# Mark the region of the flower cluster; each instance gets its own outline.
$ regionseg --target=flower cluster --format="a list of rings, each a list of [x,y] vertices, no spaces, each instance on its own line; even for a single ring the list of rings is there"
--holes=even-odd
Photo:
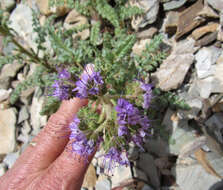
[[[140,81],[141,85],[140,86],[143,91],[145,92],[143,96],[144,100],[143,106],[141,106],[145,109],[148,109],[152,98],[152,87],[154,87],[150,84],[148,84],[141,82]]]
[[[58,80],[55,80],[52,86],[53,89],[52,96],[56,97],[61,100],[67,100],[69,97],[69,85],[65,84],[65,81],[69,79],[70,77],[70,73],[65,69],[61,69],[58,74]]]
[[[87,160],[88,156],[92,154],[95,148],[95,144],[93,140],[88,140],[85,134],[80,130],[78,124],[79,126],[80,121],[76,116],[75,117],[71,123],[70,123],[69,127],[71,131],[70,138],[71,139],[73,139],[72,146],[72,151],[79,155],[85,159],[85,161]]]
[[[86,98],[90,95],[95,95],[99,94],[99,91],[102,86],[104,83],[101,76],[99,72],[95,72],[93,71],[92,73],[86,72],[82,74],[80,79],[74,84],[76,84],[76,88],[73,89],[73,92],[76,92],[76,97],[82,98]]]
[[[135,144],[141,148],[142,148],[142,146],[143,140],[147,133],[150,125],[148,118],[140,112],[138,108],[134,107],[133,104],[122,98],[121,97],[118,101],[117,106],[115,107],[117,114],[117,121],[119,126],[118,131],[118,136],[125,136],[127,140],[133,141]],[[129,128],[132,128],[132,131],[135,131],[130,133]]]
[[[108,152],[108,153],[104,155],[104,163],[102,164],[106,165],[107,162],[108,164],[107,169],[109,170],[107,171],[112,171],[112,170],[115,166],[117,164],[121,165],[125,165],[125,166],[129,165],[129,161],[127,156],[127,152],[122,152],[116,148],[115,147],[111,147]]]

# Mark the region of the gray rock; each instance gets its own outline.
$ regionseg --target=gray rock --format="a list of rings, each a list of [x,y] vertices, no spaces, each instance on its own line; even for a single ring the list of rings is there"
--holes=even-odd
[[[167,91],[169,90],[176,89],[182,84],[187,73],[190,67],[194,60],[194,58],[193,54],[187,54],[189,53],[185,54],[176,55],[178,54],[172,54],[162,63],[160,67],[155,74],[158,85],[163,91]]]
[[[189,110],[179,110],[178,113],[179,114],[181,118],[188,119],[192,119],[196,118],[198,114],[202,108],[202,100],[198,98],[194,98],[190,97],[189,99],[185,99],[184,97],[184,99],[186,103],[187,104],[191,107],[190,108]],[[188,95],[187,98],[189,97],[189,94],[186,95]]]
[[[128,156],[129,160],[134,161],[138,159],[139,155],[139,151],[138,147],[137,147],[132,144],[129,145]]]
[[[148,179],[145,173],[145,171],[144,173],[141,169],[134,167],[133,168],[133,172],[134,178],[144,181],[148,181]]]
[[[208,126],[210,131],[214,134],[217,140],[223,144],[223,113],[219,112],[220,113],[216,113],[212,116],[205,122],[206,126]]]
[[[221,74],[220,74],[223,70],[223,68],[222,63],[221,65],[217,65],[219,66],[219,70],[216,69],[216,74],[215,72],[214,76],[206,77],[208,78],[198,80],[196,81],[196,85],[201,98],[205,98],[203,99],[210,98],[208,97],[212,94],[210,93],[222,93],[223,91],[223,78]],[[216,68],[218,68],[217,66]]]
[[[20,141],[24,143],[28,143],[30,141],[30,137],[29,134],[31,131],[31,127],[28,121],[26,120],[23,125],[21,129],[21,134],[19,135],[17,139]]]
[[[34,96],[32,100],[32,104],[30,110],[31,117],[31,121],[32,129],[33,129],[32,134],[34,135],[38,134],[42,126],[43,128],[44,124],[45,126],[47,122],[47,116],[44,116],[40,115],[40,111],[41,112],[44,101],[44,97],[39,97],[37,96],[39,92],[38,93],[38,88],[35,92]]]
[[[34,42],[37,36],[37,34],[33,31],[32,20],[32,12],[31,8],[23,4],[18,4],[11,14],[9,19],[11,23],[10,22],[10,27],[16,31],[23,40],[25,40],[25,41],[29,47],[30,47],[35,51],[37,51],[37,44]]]
[[[121,183],[127,180],[132,179],[131,169],[130,166],[118,166],[120,167],[115,167],[113,172],[113,176],[111,177],[112,187],[113,188],[119,186],[120,184]]]
[[[219,11],[219,12],[223,10],[223,0],[207,0],[208,3],[215,9]]]
[[[188,39],[182,40],[174,44],[173,50],[173,54],[177,55],[180,54],[192,54],[196,52],[199,48],[200,47],[195,47],[195,40],[191,38],[186,38]]]
[[[138,1],[130,0],[130,4],[133,6],[137,6],[145,10],[145,15],[141,16],[134,17],[132,20],[131,24],[133,28],[133,29],[137,30],[146,26],[146,25],[154,23],[156,21],[159,9],[159,1],[157,0],[144,0]]]
[[[7,78],[3,78],[1,79],[0,77],[0,88],[3,89],[8,90],[10,86],[10,79],[8,76]]]
[[[29,117],[29,111],[27,107],[28,106],[23,106],[19,112],[18,123],[20,123],[28,119]]]
[[[8,99],[12,91],[12,89],[7,90],[3,89],[0,89],[0,102],[4,101],[4,100]]]
[[[168,145],[165,141],[160,138],[154,139],[150,138],[152,139],[149,139],[149,140],[145,142],[144,147],[149,153],[156,154],[154,155],[161,157],[166,156],[170,153],[168,153],[169,149],[168,151]]]
[[[179,155],[182,148],[192,141],[196,139],[196,135],[195,131],[191,129],[188,125],[188,121],[184,119],[180,119],[172,110],[168,109],[165,115],[164,119],[162,123],[169,132],[169,144],[168,142],[169,147],[168,151],[170,154]]]
[[[7,169],[7,165],[4,163],[0,163],[0,177],[4,175],[5,174]]]
[[[164,3],[163,6],[165,11],[173,10],[181,7],[188,1],[186,0],[172,0],[172,1]]]
[[[145,173],[150,180],[151,184],[157,189],[161,188],[160,187],[160,179],[157,168],[156,168],[154,159],[153,158],[150,154],[146,153],[142,153],[140,156],[139,162],[137,162],[136,167],[139,167],[144,173],[145,171]]]
[[[16,76],[17,72],[23,67],[23,64],[21,64],[15,61],[11,64],[7,64],[2,67],[0,75],[0,87],[4,89],[8,89],[10,83],[10,79]]]
[[[0,154],[6,154],[11,152],[14,150],[16,142],[15,138],[15,134],[16,116],[15,109],[11,108],[4,110],[0,110],[0,147]]]
[[[104,180],[97,181],[96,184],[95,189],[98,190],[111,190],[111,182],[107,179],[102,179]]]
[[[216,62],[221,53],[222,50],[213,46],[211,47],[205,47],[198,51],[198,52],[195,56],[196,61],[196,65],[195,65],[198,77],[199,78],[205,78],[214,74],[215,70],[215,68],[213,66]]]
[[[3,161],[8,167],[9,168],[11,168],[12,167],[19,156],[19,152],[15,152],[7,154]]]
[[[14,7],[16,2],[14,1],[16,0],[0,0],[1,8],[5,10],[10,10]]]
[[[141,190],[152,190],[154,189],[149,186],[150,185],[145,184],[142,188]]]
[[[199,189],[206,190],[210,190],[210,187],[221,180],[216,176],[209,174],[199,163],[194,160],[189,161],[188,157],[187,159],[177,161],[176,172],[176,182],[180,187],[183,190]],[[223,171],[222,158],[212,153],[206,153],[206,158],[210,164],[210,165],[213,169],[217,169],[218,167],[218,171],[216,170],[217,173],[221,175]]]

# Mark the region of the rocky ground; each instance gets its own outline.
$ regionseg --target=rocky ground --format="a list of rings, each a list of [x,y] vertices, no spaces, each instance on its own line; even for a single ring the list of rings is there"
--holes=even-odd
[[[178,95],[185,100],[191,108],[190,110],[172,110],[170,106],[166,111],[162,120],[163,127],[159,135],[155,135],[145,143],[145,152],[141,152],[136,148],[132,146],[129,153],[132,166],[126,167],[117,167],[111,177],[103,175],[102,160],[96,155],[88,171],[82,189],[90,189],[103,190],[116,189],[165,190],[214,190],[219,185],[223,175],[223,64],[223,0],[143,0],[139,1],[129,0],[131,4],[136,5],[146,10],[145,16],[133,18],[131,24],[137,35],[138,41],[133,48],[133,52],[140,54],[145,46],[156,33],[163,33],[166,47],[170,49],[170,54],[161,65],[159,69],[151,76],[153,82],[164,91],[176,90]],[[0,75],[0,176],[4,174],[13,164],[31,140],[47,122],[47,117],[39,115],[43,102],[43,91],[38,88],[29,88],[20,95],[20,104],[12,108],[9,103],[9,97],[12,91],[19,82],[24,80],[33,72],[35,65],[28,66],[16,63],[3,65]],[[10,13],[11,27],[24,38],[29,46],[35,48],[33,40],[32,15],[31,8],[40,11],[42,15],[39,21],[44,22],[46,16],[53,12],[60,16],[65,15],[64,26],[66,28],[90,22],[75,10],[64,9],[49,9],[47,0],[27,0],[23,4],[18,1],[10,0],[0,0],[2,9],[7,9]],[[7,54],[11,52],[11,46],[5,47],[0,46],[0,52]],[[78,34],[83,39],[89,38],[89,30],[87,29]],[[223,185],[218,188],[223,189]],[[0,45],[2,40],[0,36]]]

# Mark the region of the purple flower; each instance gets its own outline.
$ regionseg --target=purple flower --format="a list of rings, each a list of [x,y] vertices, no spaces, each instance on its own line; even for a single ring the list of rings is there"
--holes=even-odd
[[[122,98],[121,97],[118,101],[117,106],[115,107],[117,114],[117,123],[119,124],[118,131],[118,136],[122,136],[126,137],[126,140],[130,139],[132,141],[138,146],[141,148],[144,141],[144,139],[148,133],[148,128],[149,130],[150,124],[149,119],[138,110],[138,108],[134,107],[133,104]],[[130,134],[128,127],[134,127],[132,128],[134,132],[130,131],[132,132]],[[132,134],[132,138],[131,136]]]
[[[70,73],[65,69],[58,69],[58,80],[55,80],[52,86],[50,86],[54,89],[53,90],[51,97],[52,96],[59,98],[61,100],[65,100],[69,98],[69,85],[66,85],[64,82],[70,78]]]
[[[119,125],[118,132],[118,136],[128,135],[128,128],[125,126],[121,125],[120,127]]]
[[[140,86],[143,91],[145,91],[144,95],[143,96],[144,100],[143,107],[144,109],[148,109],[152,98],[152,86],[151,84],[147,84],[142,82],[140,82],[141,84]]]
[[[69,79],[71,76],[69,72],[65,69],[59,69],[59,71],[58,75],[59,79]]]
[[[76,90],[76,97],[83,98],[87,98],[88,95],[95,95],[99,94],[100,89],[104,83],[101,76],[99,72],[94,72],[94,71],[90,73],[85,72],[81,75],[81,79],[76,82],[76,88],[73,89],[74,93]]]
[[[144,150],[142,146],[143,144],[143,137],[142,137],[139,135],[133,135],[132,137],[132,141],[139,147],[143,150]]]
[[[104,166],[107,161],[108,163],[108,171],[110,171],[115,167],[115,163],[117,163],[121,165],[127,165],[125,166],[129,165],[129,161],[127,157],[127,153],[126,152],[122,152],[117,149],[118,148],[112,147],[111,147],[108,152],[108,153],[104,155]]]
[[[86,162],[88,157],[88,156],[92,154],[94,150],[95,146],[95,144],[93,140],[89,140],[87,139],[85,134],[80,130],[78,126],[80,122],[80,120],[75,116],[73,120],[70,124],[69,127],[71,131],[70,138],[70,139],[74,139],[73,143],[72,141],[72,151],[79,155],[85,159]]]
[[[53,89],[52,96],[59,98],[61,100],[67,100],[69,97],[69,86],[63,84],[63,82],[58,80],[55,80],[53,85],[52,86]]]

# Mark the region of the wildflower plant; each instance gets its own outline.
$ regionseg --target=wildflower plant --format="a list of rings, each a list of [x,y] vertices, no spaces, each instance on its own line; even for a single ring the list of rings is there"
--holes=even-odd
[[[15,52],[12,59],[26,60],[26,63],[34,62],[39,65],[33,75],[17,86],[11,96],[11,104],[15,104],[18,101],[20,92],[32,85],[36,85],[47,89],[47,93],[45,105],[41,114],[50,114],[56,111],[61,101],[70,99],[76,97],[83,99],[88,99],[88,105],[82,108],[73,119],[69,126],[71,132],[69,138],[73,140],[72,147],[72,151],[81,156],[84,160],[95,151],[96,147],[104,150],[104,160],[110,170],[117,165],[129,165],[128,155],[129,143],[133,143],[143,151],[143,144],[146,138],[151,135],[150,108],[153,101],[153,85],[148,83],[149,74],[155,70],[166,56],[166,53],[161,51],[160,45],[162,42],[162,38],[159,34],[148,44],[141,55],[133,55],[132,48],[136,41],[136,36],[130,25],[130,20],[132,16],[139,14],[143,14],[143,11],[137,7],[130,7],[125,0],[105,1],[107,0],[87,0],[82,3],[78,0],[74,1],[69,1],[69,4],[90,20],[94,14],[94,22],[67,30],[62,27],[61,23],[52,16],[46,21],[45,25],[41,26],[36,12],[33,13],[33,24],[34,30],[37,34],[36,44],[38,48],[37,52],[31,49],[24,48],[16,39],[19,35],[11,29],[3,12],[0,13],[1,23],[0,32],[7,40],[15,45]],[[72,35],[85,29],[90,29],[90,37],[85,40],[78,38],[73,38]],[[50,41],[51,49],[47,49],[44,44],[47,40]],[[7,59],[4,54],[1,59]],[[163,93],[159,92],[160,98]],[[41,50],[43,55],[39,56]]]

